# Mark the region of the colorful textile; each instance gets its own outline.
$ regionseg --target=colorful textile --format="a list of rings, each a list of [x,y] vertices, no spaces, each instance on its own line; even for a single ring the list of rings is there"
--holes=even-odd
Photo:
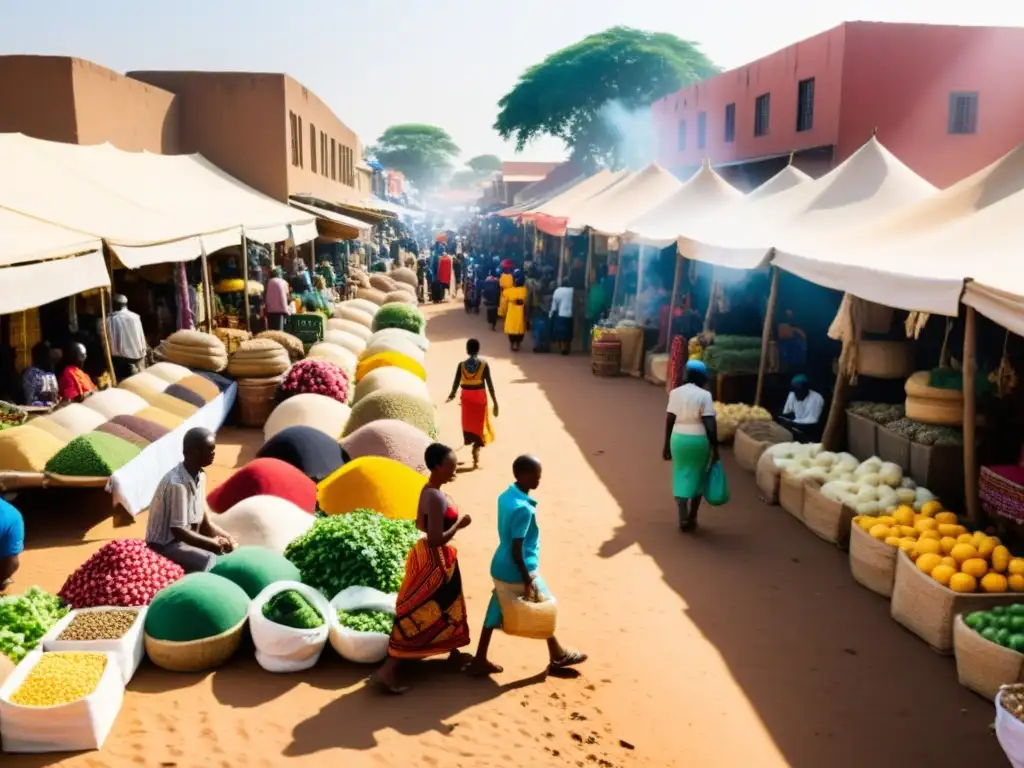
[[[483,447],[493,442],[495,437],[490,418],[488,398],[486,390],[481,388],[462,388],[460,400],[462,427],[465,444]]]
[[[450,256],[446,255],[440,258],[439,261],[437,276],[437,282],[446,286],[451,284],[452,276],[452,260]]]
[[[24,371],[22,379],[22,386],[25,405],[44,405],[56,400],[55,395],[59,392],[57,380],[55,374],[41,369],[32,365]]]
[[[684,368],[687,358],[687,341],[682,335],[677,335],[673,340],[670,354],[670,358],[666,380],[666,391],[670,392],[682,384]]]
[[[62,372],[58,380],[60,396],[64,399],[74,400],[96,390],[96,386],[86,372],[79,367],[68,365]]]
[[[507,315],[508,303],[507,290],[514,288],[514,279],[511,273],[503,273],[499,279],[499,287],[501,291],[498,308],[498,316],[503,318]]]
[[[494,588],[485,614],[484,627],[491,629],[502,629],[503,623],[502,601],[506,603],[523,597],[525,593],[525,585],[521,582],[504,582],[494,578]],[[531,572],[536,593],[537,602],[553,599],[553,595],[543,579],[537,572]]]
[[[710,443],[705,435],[682,434],[674,432],[671,437],[670,447],[673,463],[673,494],[674,498],[691,499],[704,494],[710,451]]]
[[[985,466],[981,468],[979,482],[979,497],[985,511],[991,515],[996,515],[1012,520],[1024,522],[1024,468],[1010,465],[1004,466]]]
[[[503,293],[503,298],[506,304],[506,311],[504,327],[505,334],[511,336],[522,336],[526,333],[525,306],[527,295],[527,289],[523,286],[507,288]]]
[[[389,643],[388,654],[396,658],[419,659],[441,654],[469,645],[470,635],[456,549],[450,545],[431,550],[425,538],[419,538],[406,559],[406,573],[397,598],[395,623]]]

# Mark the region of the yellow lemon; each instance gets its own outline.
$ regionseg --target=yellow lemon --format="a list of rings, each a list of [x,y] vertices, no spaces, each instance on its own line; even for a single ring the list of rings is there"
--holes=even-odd
[[[951,550],[950,554],[958,563],[962,563],[970,559],[977,557],[977,550],[971,544],[959,543]]]
[[[1008,588],[1008,582],[1006,577],[1001,574],[994,573],[987,573],[981,580],[981,588],[983,592],[994,593],[999,593],[1006,592]]]
[[[900,538],[896,536],[890,536],[885,539],[885,543],[890,546],[894,547],[898,547],[900,544]]]
[[[907,555],[912,557],[917,544],[916,540],[908,539],[905,538],[900,540],[899,546],[900,550],[906,553]],[[1021,579],[1024,579],[1023,575]]]
[[[916,522],[914,526],[921,533],[932,530],[936,530],[938,525],[932,518],[923,518]]]
[[[937,530],[927,530],[919,534],[919,539],[932,539],[936,541],[940,541],[942,537]]]
[[[921,514],[931,519],[944,510],[940,502],[936,500],[932,500],[923,504],[921,510]]]
[[[1017,575],[1024,575],[1024,558],[1013,558],[1009,561],[1007,570],[1010,574]]]
[[[976,579],[971,575],[964,573],[956,573],[950,579],[948,586],[951,590],[960,593],[972,593],[976,591],[977,585]]]
[[[930,573],[931,577],[943,585],[948,586],[951,579],[957,572],[955,568],[944,564],[939,564]]]
[[[967,544],[973,546],[973,536],[967,533],[963,533],[957,536],[957,542],[963,544]]]
[[[979,556],[986,559],[991,557],[998,544],[991,538],[986,536],[985,538],[978,547]]]
[[[980,548],[981,544],[988,538],[984,532],[980,531],[976,531],[973,535],[973,540],[972,542],[976,549]]]
[[[938,540],[930,538],[920,538],[917,543],[915,550],[917,555],[920,556],[926,554],[933,554],[941,559],[941,550],[940,543]]]
[[[944,511],[936,514],[934,518],[938,524],[949,524],[954,525],[958,524],[958,518],[956,514],[952,512]]]
[[[858,525],[865,531],[869,531],[877,522],[875,518],[871,516],[865,515],[860,517],[858,521]]]
[[[872,537],[883,541],[891,535],[891,529],[889,526],[882,524],[875,524],[869,531],[869,533]]]
[[[993,570],[999,573],[1005,573],[1009,568],[1012,562],[1011,556],[1009,550],[1004,546],[998,543],[993,550],[990,559],[992,563]]]
[[[945,555],[949,555],[953,548],[957,544],[956,539],[952,537],[947,536],[941,538],[940,543],[941,550]]]
[[[892,516],[886,515],[881,515],[876,518],[876,522],[882,524],[886,525],[890,527],[897,524],[897,522]]]
[[[900,537],[907,537],[917,539],[920,533],[914,527],[906,525],[899,525]]]
[[[897,508],[892,514],[893,519],[902,526],[912,526],[914,521],[914,511],[909,507],[904,505]]]
[[[932,570],[941,565],[941,555],[934,553],[921,553],[916,562],[916,566],[925,573],[930,574]]]
[[[953,557],[947,555],[942,558],[942,564],[950,566],[955,571],[959,571],[959,565]]]
[[[951,524],[938,524],[937,529],[940,534],[944,537],[947,536],[955,538],[966,532],[962,526]]]
[[[988,572],[988,566],[985,560],[978,558],[970,558],[961,563],[960,569],[962,573],[966,573],[978,579],[984,577]]]
[[[1008,578],[1008,584],[1011,591],[1016,592],[1024,592],[1024,575],[1020,574],[1011,574]]]

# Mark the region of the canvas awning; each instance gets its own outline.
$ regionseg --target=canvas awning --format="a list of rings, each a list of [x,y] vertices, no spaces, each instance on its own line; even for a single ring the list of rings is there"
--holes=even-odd
[[[109,285],[109,278],[102,254],[102,244],[100,240],[7,210],[0,209],[0,287],[0,314],[19,312],[85,291]]]
[[[586,202],[631,178],[634,174],[626,169],[616,172],[603,171],[582,181],[570,189],[538,207],[523,214],[524,219],[533,219],[538,230],[553,236],[565,236],[570,215],[582,207]]]
[[[318,232],[321,236],[332,237],[343,240],[356,239],[362,234],[372,230],[372,224],[311,204],[290,200],[289,205],[305,212],[312,214],[317,217]]]
[[[297,244],[316,238],[315,218],[276,201],[237,180],[199,155],[170,156],[125,152],[110,145],[83,146],[44,141],[17,134],[1,134],[0,139],[0,167],[5,168],[0,189],[0,206],[106,241],[124,265],[133,268],[155,263],[188,261],[199,256],[203,249],[209,252],[240,243],[243,229],[247,238],[267,244],[292,238]]]
[[[626,229],[630,221],[658,206],[683,185],[675,176],[657,164],[652,163],[630,177],[597,196],[592,197],[569,216],[567,230],[576,234],[588,228],[599,234],[608,235],[621,235]]]

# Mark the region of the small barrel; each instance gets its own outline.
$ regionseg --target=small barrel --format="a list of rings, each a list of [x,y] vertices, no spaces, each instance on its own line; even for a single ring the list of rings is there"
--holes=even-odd
[[[608,377],[619,376],[621,368],[621,343],[617,335],[606,333],[594,339],[591,346],[592,373],[597,376]]]

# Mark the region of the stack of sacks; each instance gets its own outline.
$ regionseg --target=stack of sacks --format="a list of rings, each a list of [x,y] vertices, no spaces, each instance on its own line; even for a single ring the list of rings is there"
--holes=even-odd
[[[357,368],[355,378],[357,383],[374,370],[385,367],[399,367],[425,381],[426,377],[426,372],[422,364],[414,359],[398,352],[390,351],[382,351],[371,354],[364,353]]]
[[[382,352],[392,352],[399,353],[415,361],[421,365],[425,362],[426,353],[417,344],[410,340],[396,337],[385,337],[381,338],[372,338],[361,357],[365,359]]]
[[[383,274],[378,274],[370,275],[369,280],[371,287],[380,291],[386,294],[398,290],[398,285],[393,279]]]
[[[170,362],[162,361],[146,368],[144,372],[163,380],[170,384],[176,383],[187,376],[192,375],[192,371],[187,367]]]
[[[402,421],[418,429],[431,438],[436,438],[435,411],[433,404],[429,399],[406,392],[382,390],[378,390],[362,398],[352,409],[343,434],[346,438],[363,426],[379,420],[392,419]]]
[[[275,496],[286,500],[308,513],[313,513],[316,501],[316,485],[300,471],[288,463],[272,458],[257,458],[241,467],[223,483],[207,495],[207,503],[214,512],[223,513],[245,499],[254,496]]]
[[[277,377],[285,373],[291,365],[290,353],[277,341],[267,338],[259,338],[243,342],[230,356],[226,371],[235,378],[253,378],[257,379]]]
[[[399,289],[385,294],[385,306],[391,304],[405,304],[413,306],[418,306],[418,300],[416,296],[405,290]]]
[[[400,367],[392,366],[388,366],[375,369],[362,378],[356,386],[352,404],[358,403],[362,398],[379,390],[385,390],[407,392],[429,400],[430,396],[426,383],[416,375]]]
[[[227,351],[223,342],[213,335],[191,330],[179,330],[169,336],[160,346],[157,351],[162,358],[170,362],[196,369],[218,372],[225,369],[228,362]]]
[[[432,443],[431,438],[421,430],[402,421],[387,419],[374,421],[356,430],[342,440],[341,447],[351,459],[369,456],[379,456],[399,462],[418,472],[426,472],[425,457],[426,448]]]
[[[292,396],[275,407],[264,425],[264,439],[268,440],[290,426],[308,426],[320,431],[336,441],[343,433],[353,411],[348,405],[321,394],[306,393]]]
[[[429,350],[430,342],[425,336],[419,333],[410,331],[400,328],[384,328],[372,334],[368,343],[369,344],[377,341],[395,339],[412,343],[418,347],[425,353]]]
[[[42,419],[35,419],[24,425],[0,431],[0,468],[5,471],[32,473],[40,473],[44,471],[48,461],[66,445],[64,441],[44,430],[37,428],[34,423]],[[75,438],[72,434],[69,439]]]
[[[325,332],[325,341],[344,347],[358,357],[367,348],[367,342],[362,333],[354,333],[343,326],[350,321],[332,319],[327,321],[327,328]],[[367,330],[359,326],[361,332]]]
[[[392,271],[389,275],[396,283],[409,287],[415,292],[417,288],[418,284],[417,276],[414,270],[405,267],[401,267]]]
[[[373,317],[379,309],[379,306],[372,302],[362,299],[351,299],[340,303],[338,306],[345,307],[361,311]]]
[[[359,322],[348,319],[331,319],[327,325],[327,332],[344,332],[361,340],[364,344],[368,343],[374,333],[366,326]]]
[[[295,336],[282,331],[270,330],[259,333],[255,339],[268,339],[277,343],[283,347],[288,354],[291,361],[294,362],[303,359],[305,355],[304,346],[301,340]]]
[[[236,540],[240,546],[259,546],[282,555],[289,542],[308,532],[316,518],[289,501],[272,495],[256,495],[242,500],[216,518],[216,523]]]
[[[376,332],[389,328],[400,328],[415,334],[424,335],[426,324],[426,318],[418,308],[402,304],[390,304],[382,307],[373,318],[372,330]]]
[[[354,378],[358,363],[358,357],[349,349],[332,341],[324,341],[313,345],[309,351],[307,359],[323,359],[333,364],[343,371],[349,379]],[[340,335],[343,332],[332,332]]]
[[[376,313],[367,311],[362,306],[369,302],[360,302],[360,307],[352,306],[346,302],[335,306],[333,319],[340,320],[347,320],[355,323],[369,330],[372,326],[373,318]]]
[[[148,403],[142,398],[128,390],[121,388],[110,388],[93,394],[84,400],[82,405],[98,413],[106,419],[111,419],[117,416],[135,414],[147,407]]]
[[[386,293],[371,287],[372,288],[359,288],[356,293],[356,298],[368,301],[378,306],[379,307],[384,304]]]
[[[370,509],[390,519],[416,519],[420,493],[426,483],[426,478],[402,463],[386,458],[369,456],[352,460],[318,485],[318,501],[320,509],[328,515],[346,514],[357,509]]]
[[[114,435],[99,431],[95,431],[75,438],[47,461],[45,471],[53,474],[83,477],[108,477],[140,454],[141,447]]]
[[[221,391],[216,384],[206,377],[198,374],[193,374],[169,386],[164,393],[189,403],[199,408],[211,402],[219,396]]]
[[[25,426],[37,426],[37,422],[48,420],[60,426],[74,437],[79,436],[94,430],[107,420],[103,415],[78,403],[74,403],[58,408],[47,416],[39,419],[30,420]]]
[[[282,430],[266,441],[256,454],[257,458],[270,458],[282,461],[296,468],[316,484],[334,472],[344,464],[346,459],[341,447],[336,440],[318,430],[308,426],[291,426]]]

